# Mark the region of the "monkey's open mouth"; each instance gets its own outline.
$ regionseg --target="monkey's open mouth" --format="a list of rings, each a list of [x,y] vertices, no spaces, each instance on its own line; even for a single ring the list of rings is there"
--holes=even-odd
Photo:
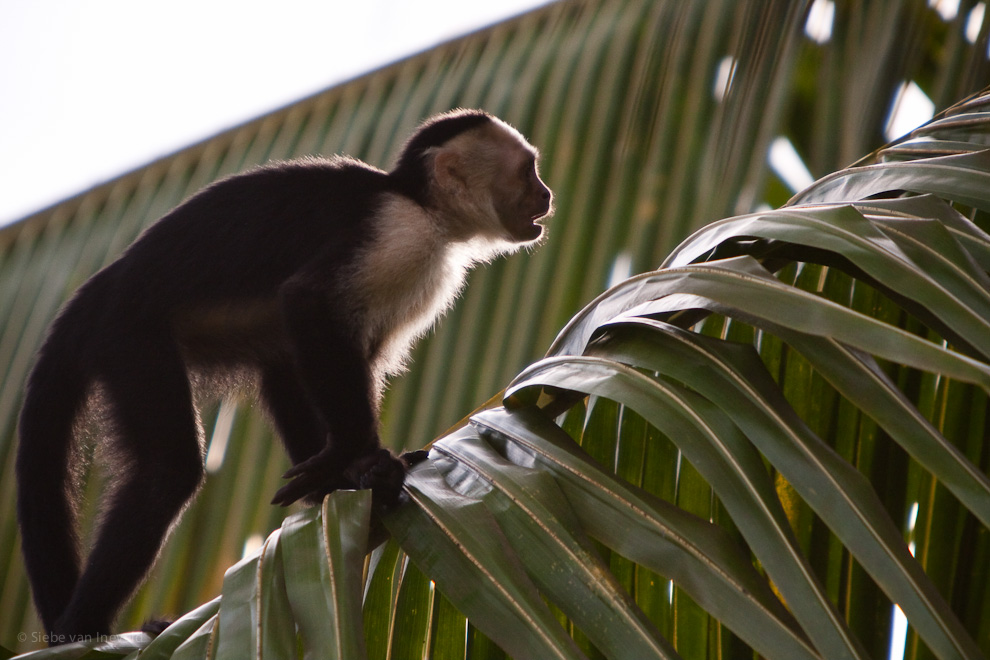
[[[548,209],[548,210],[542,212],[534,215],[530,218],[530,225],[534,227],[541,228],[544,226],[546,220],[550,218],[552,214],[552,210]]]
[[[550,209],[545,210],[531,216],[528,228],[537,237],[541,236],[544,229],[544,221],[548,219],[552,213]]]

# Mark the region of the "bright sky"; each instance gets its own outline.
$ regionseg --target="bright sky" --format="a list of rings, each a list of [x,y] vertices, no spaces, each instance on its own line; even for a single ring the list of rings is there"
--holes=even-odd
[[[3,0],[0,4],[0,226],[206,137],[380,66],[547,2],[540,0],[283,0],[275,3],[252,0],[172,0],[166,4],[131,0]]]

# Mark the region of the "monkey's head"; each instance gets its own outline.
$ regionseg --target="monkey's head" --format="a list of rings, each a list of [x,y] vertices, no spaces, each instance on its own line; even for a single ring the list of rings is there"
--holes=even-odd
[[[538,168],[539,153],[518,131],[496,117],[479,110],[458,110],[428,119],[407,143],[394,173],[409,178],[415,169],[425,195],[421,202],[439,212],[453,234],[466,239],[479,237],[516,246],[535,241],[543,235],[543,227],[539,222],[553,214],[552,193],[539,177]]]

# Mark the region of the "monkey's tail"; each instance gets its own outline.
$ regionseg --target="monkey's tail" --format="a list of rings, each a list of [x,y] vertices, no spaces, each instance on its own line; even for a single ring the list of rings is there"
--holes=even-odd
[[[51,632],[70,599],[80,573],[80,561],[75,523],[75,504],[72,500],[73,480],[71,461],[74,447],[73,432],[76,418],[85,402],[88,383],[79,359],[82,340],[69,317],[74,313],[71,307],[54,324],[39,353],[36,364],[29,376],[19,420],[19,442],[16,465],[18,494],[17,511],[22,538],[23,553],[36,604],[46,630]]]

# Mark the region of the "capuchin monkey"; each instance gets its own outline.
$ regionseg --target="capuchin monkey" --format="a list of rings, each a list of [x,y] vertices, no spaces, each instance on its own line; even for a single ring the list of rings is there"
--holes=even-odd
[[[427,120],[409,139],[390,173],[346,157],[313,158],[270,164],[219,181],[201,190],[150,227],[115,261],[85,283],[53,322],[30,376],[20,417],[17,461],[18,515],[27,570],[43,625],[55,640],[108,633],[116,613],[148,573],[168,531],[204,480],[203,446],[193,383],[251,377],[293,464],[272,503],[284,506],[301,499],[314,503],[338,488],[371,488],[376,507],[396,505],[410,458],[396,457],[381,447],[377,427],[385,379],[401,370],[413,341],[427,331],[458,295],[470,266],[536,242],[544,231],[537,221],[552,215],[552,194],[537,173],[538,152],[513,127],[482,111],[458,110]],[[103,420],[112,477],[92,551],[81,568],[72,495],[80,445],[74,434],[95,409]]]

